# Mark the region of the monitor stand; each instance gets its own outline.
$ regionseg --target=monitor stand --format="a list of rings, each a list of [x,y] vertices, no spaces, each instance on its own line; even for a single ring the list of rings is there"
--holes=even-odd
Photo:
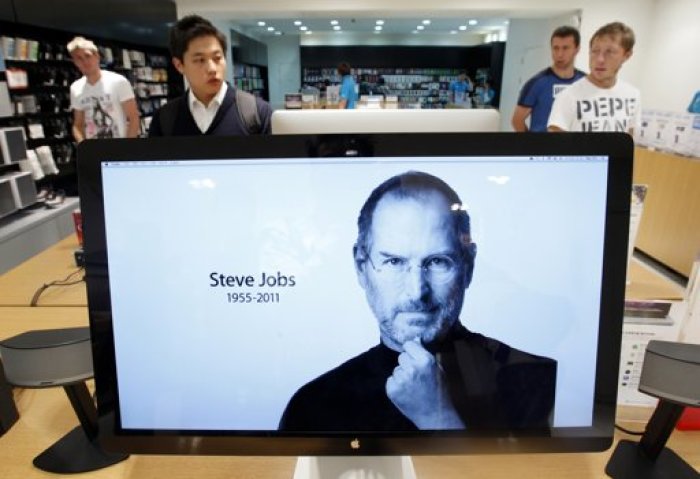
[[[639,443],[627,440],[620,440],[605,469],[606,474],[614,479],[700,479],[700,474],[674,452],[664,446],[667,441],[684,409],[684,406],[661,399],[654,412]]]
[[[293,479],[417,479],[410,456],[344,456],[340,457],[314,456],[312,457],[298,457]]]

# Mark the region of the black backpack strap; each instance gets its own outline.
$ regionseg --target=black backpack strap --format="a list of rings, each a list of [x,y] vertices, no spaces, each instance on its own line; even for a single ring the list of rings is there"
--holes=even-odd
[[[257,106],[257,102],[256,97],[252,94],[236,87],[235,92],[236,105],[239,117],[249,134],[257,134],[261,132],[261,121]]]

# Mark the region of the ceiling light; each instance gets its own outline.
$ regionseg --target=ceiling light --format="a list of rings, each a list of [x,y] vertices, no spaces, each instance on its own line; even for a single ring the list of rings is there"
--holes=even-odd
[[[450,34],[457,34],[457,31],[456,30],[452,30],[451,32],[450,30]]]
[[[412,32],[413,34],[417,34],[420,32],[417,30],[413,30]]]
[[[341,26],[337,25],[335,25],[334,27],[333,25],[333,30],[337,31],[341,30]]]
[[[308,29],[308,27],[306,26],[301,26],[298,28],[302,31],[307,31]]]
[[[309,35],[313,33],[312,31],[308,30],[309,31],[305,31],[305,34]]]
[[[266,28],[268,29],[266,30],[270,31],[274,31],[275,29],[274,27],[270,26]]]
[[[477,25],[478,23],[478,21],[474,19],[470,19],[468,22],[468,24],[474,26],[472,25]]]
[[[424,30],[425,27],[423,25],[419,25],[415,28],[418,30]]]
[[[302,25],[302,21],[296,20],[298,21],[294,21],[294,25],[297,26],[298,26]]]
[[[421,22],[425,25],[429,25],[431,24],[431,20],[427,19],[426,19]]]
[[[334,25],[338,25],[338,21],[336,20],[332,20],[331,19],[330,24],[336,26]]]
[[[379,25],[384,25],[385,21],[383,20],[376,20],[376,24]]]
[[[383,27],[381,25],[377,25],[373,28],[377,31],[381,31]]]
[[[262,21],[258,21],[257,24],[258,26],[262,26],[261,27],[266,25],[266,22]]]
[[[504,23],[504,25],[509,25],[509,20],[506,20],[502,23]]]
[[[465,25],[461,25],[457,28],[461,31],[463,31],[467,30],[467,26]]]
[[[280,31],[275,31],[274,34],[280,36],[278,35],[282,35],[282,32]]]

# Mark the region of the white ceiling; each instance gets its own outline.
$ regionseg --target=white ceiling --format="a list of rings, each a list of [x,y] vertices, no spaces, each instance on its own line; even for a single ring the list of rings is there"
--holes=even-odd
[[[294,22],[302,22],[302,26],[314,33],[334,33],[338,31],[338,35],[345,33],[361,33],[366,34],[375,32],[379,35],[386,34],[410,34],[414,33],[423,34],[485,35],[491,33],[499,33],[506,30],[508,20],[506,16],[494,17],[456,16],[445,18],[427,16],[411,18],[397,18],[391,15],[385,16],[358,17],[350,16],[306,17],[301,15],[291,18],[272,18],[264,16],[253,18],[237,19],[236,23],[248,30],[262,36],[273,35],[277,32],[286,35],[306,34]],[[265,26],[260,26],[257,22],[265,22]],[[383,25],[378,25],[376,21],[383,21]],[[338,24],[333,26],[330,21],[334,21]],[[381,30],[377,30],[376,26],[382,26]],[[334,26],[341,27],[334,30]],[[274,31],[268,30],[274,27]]]
[[[292,23],[299,19],[311,32],[326,35],[335,34],[329,21],[338,20],[342,32],[353,34],[367,34],[375,31],[376,20],[384,20],[383,30],[376,36],[388,35],[410,35],[426,18],[432,22],[421,31],[425,36],[436,36],[449,35],[455,30],[454,36],[484,36],[490,33],[498,34],[507,31],[506,20],[517,18],[545,18],[573,11],[567,4],[573,0],[442,0],[432,3],[428,0],[297,0],[293,2],[286,0],[176,0],[178,18],[192,12],[224,22],[229,22],[256,36],[275,35],[266,28],[271,27],[285,35],[304,34]],[[257,21],[265,21],[265,27],[258,27]],[[469,25],[468,20],[477,20],[477,25]],[[467,30],[460,30],[459,26],[467,26]],[[602,2],[611,0],[588,0]]]

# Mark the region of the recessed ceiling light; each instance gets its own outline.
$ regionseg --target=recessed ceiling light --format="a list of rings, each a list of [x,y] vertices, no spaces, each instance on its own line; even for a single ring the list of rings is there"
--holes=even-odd
[[[431,24],[431,20],[427,19],[426,19],[421,22],[425,25],[429,25]]]
[[[461,25],[457,28],[461,31],[463,31],[467,30],[467,26],[465,25]]]
[[[424,30],[425,27],[423,25],[419,25],[415,28],[418,30]]]
[[[377,31],[381,31],[383,27],[381,25],[377,25],[373,28]]]
[[[376,20],[376,24],[379,25],[384,25],[385,21],[383,20]]]
[[[451,32],[450,30],[450,34],[457,34],[457,31],[456,30],[452,30]]]
[[[340,29],[341,31],[341,26],[337,25],[335,25],[334,27],[333,25],[333,30],[339,31]]]
[[[261,27],[266,25],[266,22],[262,21],[258,21],[257,24],[258,26],[262,26]]]
[[[275,31],[274,34],[280,36],[278,35],[282,35],[282,32],[280,31]]]
[[[506,20],[502,23],[504,23],[504,25],[509,25],[509,20]]]
[[[270,31],[274,31],[275,29],[274,27],[270,26],[266,28],[268,29],[266,30]]]
[[[336,20],[332,20],[331,19],[330,24],[336,26],[334,25],[338,25],[338,21]]]
[[[302,31],[307,31],[308,29],[308,27],[306,26],[301,26],[298,28]]]
[[[417,30],[413,30],[412,32],[413,34],[417,34],[420,32]]]
[[[312,31],[308,30],[309,31],[305,31],[305,34],[309,35],[313,33]]]
[[[470,19],[468,22],[468,24],[474,26],[472,25],[477,25],[478,23],[478,21],[474,19]]]
[[[298,21],[294,21],[294,25],[297,26],[298,26],[302,25],[302,21],[296,20]]]

